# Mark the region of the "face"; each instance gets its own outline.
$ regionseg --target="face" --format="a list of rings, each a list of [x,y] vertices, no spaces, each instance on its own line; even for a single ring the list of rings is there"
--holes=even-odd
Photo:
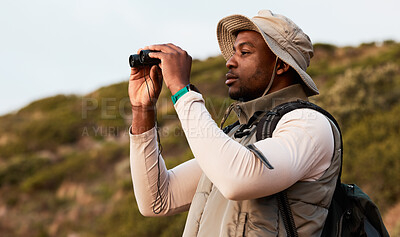
[[[269,48],[260,34],[254,31],[242,31],[238,33],[234,46],[234,55],[227,61],[226,66],[229,70],[226,76],[226,80],[225,84],[229,87],[229,96],[235,100],[248,101],[262,96],[271,78],[273,68],[275,63],[276,57]]]

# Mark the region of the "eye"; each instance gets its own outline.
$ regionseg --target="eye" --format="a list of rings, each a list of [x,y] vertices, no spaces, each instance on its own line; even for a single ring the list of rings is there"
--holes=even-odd
[[[241,55],[246,55],[251,53],[247,51],[241,51]]]

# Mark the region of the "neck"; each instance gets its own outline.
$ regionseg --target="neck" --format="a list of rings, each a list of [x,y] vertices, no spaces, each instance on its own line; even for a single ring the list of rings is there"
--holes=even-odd
[[[289,72],[282,75],[276,75],[276,77],[268,93],[266,94],[269,94],[278,91],[295,84],[298,84],[298,79],[296,75],[291,75],[293,74]]]

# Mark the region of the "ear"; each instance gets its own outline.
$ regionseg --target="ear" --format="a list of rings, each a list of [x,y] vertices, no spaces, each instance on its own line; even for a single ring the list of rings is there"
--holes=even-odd
[[[280,59],[279,59],[277,63],[277,67],[276,72],[277,75],[281,75],[287,72],[290,68],[290,66],[286,63]]]

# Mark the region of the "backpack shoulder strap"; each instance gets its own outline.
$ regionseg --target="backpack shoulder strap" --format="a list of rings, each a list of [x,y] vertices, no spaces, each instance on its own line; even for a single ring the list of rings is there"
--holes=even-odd
[[[226,134],[228,134],[235,126],[239,125],[239,121],[238,121],[234,122],[234,123],[227,126],[223,128],[223,132]]]
[[[267,138],[272,137],[272,133],[276,127],[279,121],[285,114],[294,110],[299,109],[306,108],[315,110],[321,113],[330,119],[335,125],[338,129],[340,131],[339,125],[333,116],[328,112],[322,108],[310,102],[302,100],[295,101],[289,102],[279,105],[268,112],[260,121],[257,126],[257,133],[256,135],[257,141]]]
[[[335,119],[330,113],[318,106],[310,102],[301,100],[297,100],[279,105],[268,112],[262,117],[257,125],[256,130],[256,139],[257,141],[272,137],[272,134],[276,127],[280,119],[286,114],[296,109],[306,108],[315,110],[321,113],[334,123],[339,132],[340,138],[340,146],[343,147],[342,137],[339,125]],[[292,212],[287,197],[286,189],[277,194],[278,203],[279,211],[281,212],[287,235],[296,237],[298,235]],[[341,179],[343,156],[343,149],[341,149],[341,164],[336,187],[339,187],[341,183]]]

